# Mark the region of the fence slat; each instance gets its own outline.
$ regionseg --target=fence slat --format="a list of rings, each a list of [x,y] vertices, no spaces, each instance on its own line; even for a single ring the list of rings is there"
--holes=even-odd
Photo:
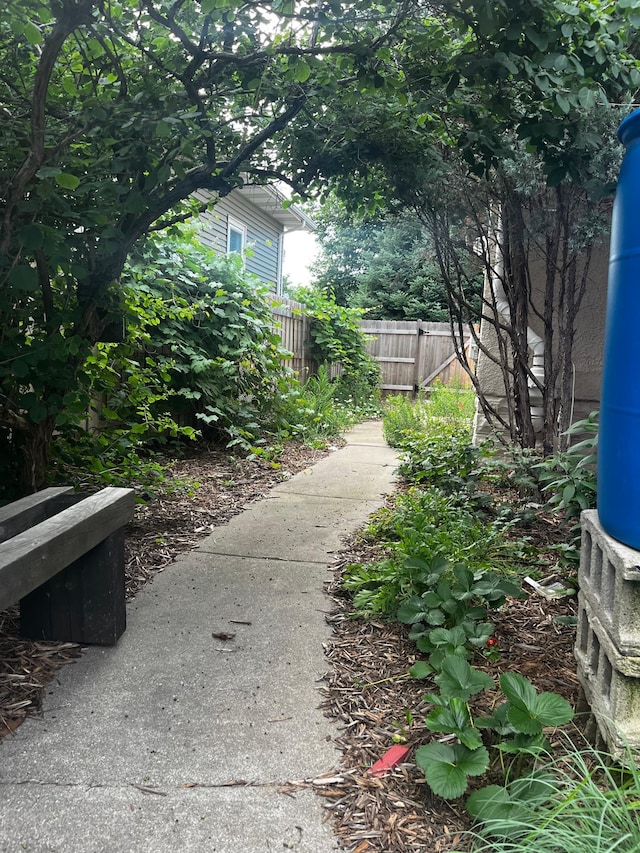
[[[382,391],[395,391],[410,392],[415,395],[419,389],[428,386],[437,376],[447,381],[454,377],[467,387],[471,384],[469,376],[457,359],[451,328],[447,323],[434,323],[422,321],[377,321],[367,320],[361,324],[361,331],[370,337],[367,346],[368,353],[380,364]],[[471,339],[465,335],[464,345],[467,349]]]

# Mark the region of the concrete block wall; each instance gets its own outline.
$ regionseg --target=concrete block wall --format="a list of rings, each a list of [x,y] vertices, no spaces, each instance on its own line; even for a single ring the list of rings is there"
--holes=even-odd
[[[579,576],[580,595],[589,602],[592,611],[596,613],[618,649],[625,655],[640,656],[640,553],[610,537],[601,527],[596,510],[588,510],[581,514],[582,542]]]
[[[601,527],[595,509],[581,514],[582,544],[579,574],[578,627],[575,651],[578,676],[607,747],[614,756],[624,757],[626,747],[640,750],[640,553],[614,540]]]

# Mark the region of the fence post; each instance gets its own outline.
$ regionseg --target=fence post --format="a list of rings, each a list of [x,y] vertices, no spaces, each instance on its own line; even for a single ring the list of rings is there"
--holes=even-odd
[[[416,320],[416,339],[414,349],[414,370],[413,383],[414,389],[412,393],[412,399],[415,401],[420,390],[423,377],[424,367],[425,343],[426,335],[430,334],[423,324],[423,320]]]

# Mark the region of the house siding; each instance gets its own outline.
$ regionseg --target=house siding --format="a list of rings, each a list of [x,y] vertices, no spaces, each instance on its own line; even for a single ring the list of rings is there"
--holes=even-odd
[[[220,200],[209,210],[200,215],[202,226],[200,234],[201,243],[225,255],[227,246],[227,233],[229,218],[239,221],[246,226],[247,232],[246,248],[251,249],[251,255],[245,258],[245,267],[248,272],[254,274],[275,291],[279,290],[281,278],[281,253],[282,229],[252,204],[243,200],[238,193],[233,192]],[[197,192],[195,197],[204,202],[208,197],[206,193]]]

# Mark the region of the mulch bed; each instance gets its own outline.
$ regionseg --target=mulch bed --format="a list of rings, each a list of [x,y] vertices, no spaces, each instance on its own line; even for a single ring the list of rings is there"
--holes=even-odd
[[[333,785],[315,788],[326,800],[337,834],[349,853],[408,853],[462,851],[467,849],[462,833],[471,824],[462,800],[449,803],[432,795],[420,770],[411,761],[414,749],[435,738],[423,721],[430,708],[423,697],[434,685],[408,677],[408,669],[421,655],[408,639],[408,628],[397,623],[353,618],[350,598],[341,589],[340,580],[346,565],[374,560],[381,555],[354,537],[335,563],[335,578],[328,588],[335,606],[329,619],[334,635],[326,653],[331,665],[325,689],[324,710],[340,725],[341,733],[336,740],[343,754],[339,780]],[[479,656],[472,665],[489,673],[496,682],[502,671],[517,671],[532,681],[538,690],[559,693],[575,706],[580,696],[573,655],[575,628],[556,622],[557,617],[575,616],[576,605],[573,597],[549,601],[533,593],[523,600],[513,600],[492,618],[501,656],[494,662]],[[407,760],[381,778],[372,777],[367,772],[393,744],[394,735],[400,735],[410,750]],[[548,543],[562,537],[554,519],[541,520],[539,537]],[[474,705],[475,714],[488,714],[498,694],[482,693],[485,707]]]
[[[430,685],[408,678],[408,668],[418,657],[404,626],[379,620],[367,621],[352,617],[349,598],[342,592],[340,581],[345,565],[379,557],[377,549],[354,535],[335,561],[335,578],[328,588],[334,607],[328,618],[334,635],[326,650],[330,669],[325,679],[323,709],[340,726],[336,741],[342,752],[342,766],[336,775],[311,787],[322,797],[337,835],[349,853],[444,853],[465,850],[462,834],[469,822],[462,801],[448,803],[433,796],[409,753],[407,760],[379,779],[366,772],[393,744],[393,735],[400,735],[412,750],[434,737],[423,722],[428,708],[423,698]],[[325,452],[288,444],[277,469],[265,463],[232,458],[216,448],[201,449],[171,466],[174,477],[201,485],[190,493],[184,489],[138,508],[126,535],[127,593],[131,597],[182,552],[193,549],[204,535],[265,495],[271,487],[318,460]],[[575,615],[573,599],[550,601],[531,593],[527,599],[513,601],[493,620],[501,654],[499,661],[473,661],[496,679],[501,671],[514,670],[531,679],[539,690],[557,691],[575,705],[579,694],[573,655],[574,629],[555,621],[557,616]],[[35,642],[19,637],[17,607],[0,614],[0,736],[11,734],[29,714],[40,714],[43,692],[61,667],[75,660],[82,650],[73,644]],[[530,532],[534,544],[563,539],[552,519],[539,519]]]

